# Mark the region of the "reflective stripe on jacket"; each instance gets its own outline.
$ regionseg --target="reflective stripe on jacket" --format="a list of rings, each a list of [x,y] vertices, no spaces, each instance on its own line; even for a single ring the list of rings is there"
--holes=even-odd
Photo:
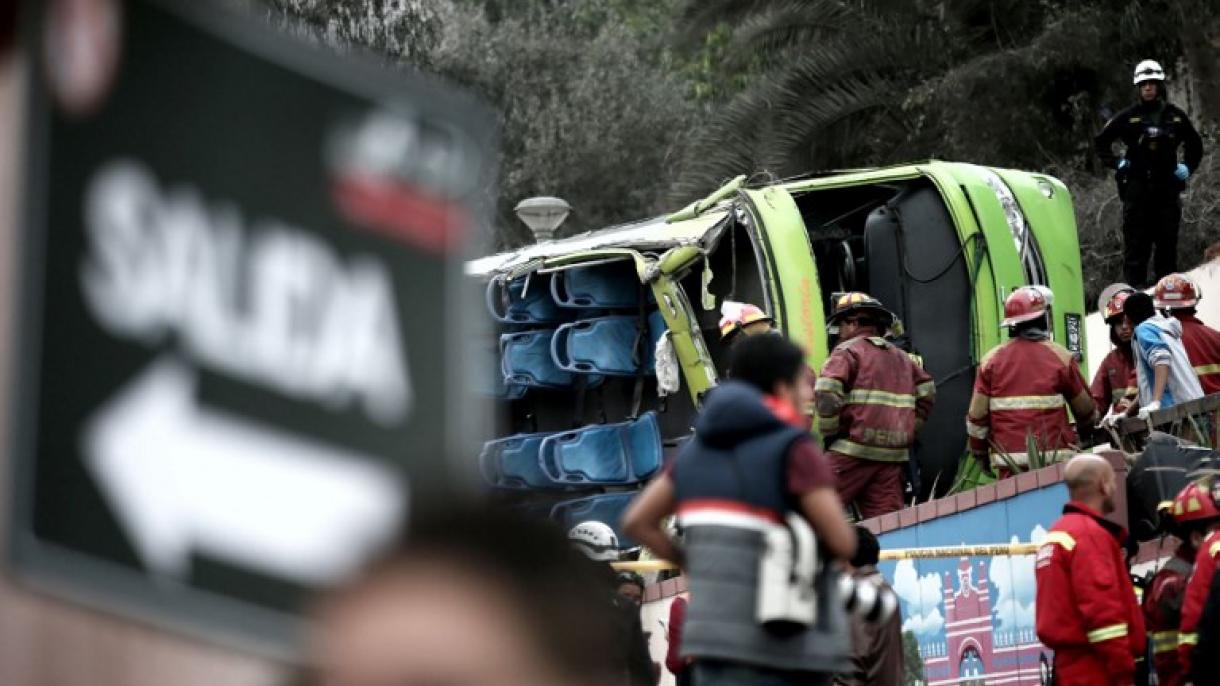
[[[1143,654],[1145,643],[1143,620],[1124,559],[1121,544],[1127,532],[1081,503],[1072,500],[1064,506],[1064,513],[1047,535],[1036,556],[1036,629],[1039,640],[1055,652],[1055,673],[1059,683],[1086,686],[1131,683],[1135,669],[1135,659]]]
[[[829,450],[857,458],[896,462],[907,461],[917,430],[930,413],[935,397],[935,385],[930,375],[903,351],[882,338],[860,336],[838,344],[825,362],[815,386],[820,431],[824,439],[830,440]]]
[[[1099,414],[1103,414],[1107,409],[1115,414],[1120,414],[1126,411],[1138,397],[1138,383],[1133,359],[1129,349],[1113,348],[1103,359],[1098,368],[1090,388],[1090,394]]]
[[[1177,656],[1182,605],[1186,587],[1193,563],[1193,550],[1183,543],[1170,559],[1154,576],[1143,599],[1142,608],[1159,686],[1182,686],[1184,675]]]
[[[1028,437],[1032,436],[1040,450],[1051,453],[1070,449],[1078,441],[1066,411],[1069,406],[1078,420],[1090,426],[1096,411],[1078,366],[1070,352],[1052,341],[1014,338],[994,348],[985,355],[978,369],[967,419],[967,429],[972,452],[981,457],[991,453],[991,464],[998,467],[1007,466],[1000,454],[1006,454],[1018,465],[1028,449]]]
[[[1194,569],[1188,582],[1182,608],[1179,634],[1178,661],[1183,672],[1188,673],[1190,669],[1190,662],[1197,639],[1197,629],[1216,568],[1216,560],[1220,553],[1220,531],[1213,531],[1205,538],[1196,555]]]
[[[1204,395],[1220,392],[1220,332],[1207,326],[1192,314],[1177,315],[1182,327],[1182,342],[1192,366],[1199,380]]]

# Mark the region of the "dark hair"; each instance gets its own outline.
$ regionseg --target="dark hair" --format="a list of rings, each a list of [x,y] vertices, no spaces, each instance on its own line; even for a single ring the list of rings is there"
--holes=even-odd
[[[622,669],[615,633],[617,613],[606,592],[604,564],[593,564],[572,547],[564,531],[552,522],[528,517],[503,507],[458,504],[425,512],[413,512],[404,534],[395,545],[348,584],[334,592],[328,602],[336,604],[370,586],[429,564],[449,565],[485,580],[486,586],[497,590],[517,609],[521,631],[530,635],[541,656],[575,683],[597,682],[597,675],[611,675]]]
[[[617,585],[630,584],[638,586],[642,591],[645,587],[645,583],[643,577],[638,573],[631,571],[625,571],[617,573],[616,578]]]
[[[1153,298],[1145,292],[1136,292],[1129,296],[1124,303],[1123,311],[1125,316],[1129,318],[1136,326],[1151,317],[1155,314],[1155,308]]]
[[[771,393],[778,383],[795,383],[804,367],[804,353],[801,348],[777,333],[763,333],[746,338],[735,345],[731,352],[729,364],[729,377],[750,384],[764,393]]]
[[[874,566],[878,563],[880,549],[878,540],[870,530],[862,526],[857,525],[855,529],[857,537],[857,544],[856,553],[849,563],[854,567]]]

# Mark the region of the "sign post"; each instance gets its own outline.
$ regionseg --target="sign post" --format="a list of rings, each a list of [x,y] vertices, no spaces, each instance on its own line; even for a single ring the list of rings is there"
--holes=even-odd
[[[445,488],[448,459],[459,453],[479,408],[462,411],[459,287],[463,241],[481,227],[478,194],[490,187],[495,122],[481,104],[424,77],[339,58],[292,41],[211,3],[170,0],[61,0],[40,5],[33,30],[19,378],[16,400],[15,509],[10,536],[13,566],[29,582],[73,598],[281,653],[292,647],[304,595],[345,575],[396,531],[410,501]]]

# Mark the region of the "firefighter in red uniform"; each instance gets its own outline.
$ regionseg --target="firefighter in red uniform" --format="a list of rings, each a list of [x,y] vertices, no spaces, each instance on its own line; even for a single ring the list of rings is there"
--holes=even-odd
[[[1123,303],[1135,290],[1126,284],[1113,284],[1105,289],[1099,299],[1099,309],[1110,328],[1110,339],[1114,347],[1102,360],[1090,387],[1090,394],[1099,413],[1105,409],[1107,416],[1123,416],[1138,397],[1138,386],[1131,344],[1133,329],[1123,315]]]
[[[1205,479],[1190,484],[1175,498],[1174,507],[1175,515],[1180,508],[1184,515],[1195,515],[1195,527],[1190,534],[1191,542],[1197,550],[1194,561],[1194,570],[1187,584],[1182,606],[1178,642],[1178,657],[1179,667],[1184,674],[1190,672],[1190,661],[1197,639],[1196,631],[1220,555],[1220,509],[1217,502],[1220,491],[1220,479]]]
[[[762,333],[780,333],[775,327],[775,320],[754,304],[728,300],[724,300],[721,306],[722,317],[719,322],[722,345],[731,347],[746,337]],[[814,385],[817,374],[806,364],[801,384],[798,390],[800,408],[806,419],[806,428],[812,428],[815,414],[814,403]]]
[[[1188,500],[1193,496],[1200,505],[1206,504],[1197,499],[1196,487],[1192,484],[1175,497],[1168,514],[1171,521],[1170,530],[1180,541],[1173,555],[1156,573],[1149,584],[1142,603],[1146,627],[1151,645],[1158,686],[1181,686],[1185,681],[1185,672],[1180,668],[1178,656],[1179,631],[1183,601],[1188,581],[1191,575],[1196,554],[1195,543],[1202,540],[1203,525],[1220,514],[1214,506],[1188,511]]]
[[[828,326],[838,326],[840,340],[826,361],[814,388],[820,430],[837,474],[839,496],[845,506],[855,502],[863,519],[902,509],[903,463],[907,462],[916,432],[930,413],[935,399],[935,385],[930,375],[897,346],[882,337],[895,318],[880,302],[865,293],[851,292],[836,296]]]
[[[1064,472],[1071,500],[1063,507],[1063,516],[1054,524],[1036,555],[1036,630],[1039,640],[1054,651],[1054,683],[1072,686],[1131,686],[1135,680],[1136,659],[1144,654],[1145,640],[1143,621],[1121,548],[1127,531],[1103,517],[1114,510],[1114,498],[1118,489],[1113,469],[1103,457],[1085,453],[1069,460]]]
[[[967,429],[972,454],[983,464],[995,467],[1001,477],[1010,475],[1011,464],[1023,469],[1029,466],[1028,444],[1031,436],[1046,462],[1060,461],[1070,456],[1079,440],[1070,423],[1066,410],[1069,406],[1081,427],[1090,428],[1096,423],[1096,410],[1076,361],[1070,352],[1049,339],[1049,304],[1046,293],[1039,288],[1027,286],[1016,289],[1006,300],[1003,326],[1010,327],[1010,340],[989,351],[980,363],[967,416]]]
[[[1182,327],[1182,341],[1191,365],[1197,375],[1204,394],[1220,393],[1220,332],[1206,325],[1196,317],[1196,306],[1202,295],[1198,286],[1188,275],[1176,273],[1165,276],[1159,281],[1154,290],[1154,303],[1157,309],[1167,310],[1170,315],[1178,319]]]

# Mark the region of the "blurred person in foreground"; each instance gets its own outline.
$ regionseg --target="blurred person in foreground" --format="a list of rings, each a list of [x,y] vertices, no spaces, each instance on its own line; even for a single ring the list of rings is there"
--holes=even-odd
[[[573,547],[592,563],[591,567],[602,587],[605,601],[613,610],[614,627],[613,648],[619,664],[623,665],[628,682],[632,686],[648,686],[655,683],[660,669],[651,662],[647,636],[643,631],[640,613],[643,591],[643,582],[638,575],[628,573],[629,582],[624,584],[623,574],[616,572],[610,564],[619,561],[621,554],[618,536],[610,526],[601,521],[591,520],[577,524],[569,530],[568,537]],[[624,586],[630,586],[632,576],[638,581],[638,592],[631,598],[632,588],[624,596]]]
[[[1036,586],[1035,615],[1038,640],[1054,651],[1054,683],[1075,686],[1133,686],[1136,676],[1136,659],[1144,656],[1145,636],[1143,618],[1128,571],[1123,550],[1127,530],[1104,517],[1114,511],[1118,486],[1113,468],[1103,457],[1083,453],[1068,460],[1064,472],[1070,499],[1038,550],[1035,565]]]
[[[852,669],[834,677],[834,686],[900,686],[904,684],[904,660],[901,623],[901,614],[895,611],[886,621],[873,622],[858,616],[852,616]],[[853,576],[858,579],[867,579],[883,587],[889,586],[877,568],[880,550],[879,542],[869,529],[856,525],[857,551],[850,563]]]
[[[700,686],[737,685],[829,684],[831,675],[849,668],[850,643],[846,612],[837,588],[837,560],[850,559],[855,550],[855,534],[847,523],[836,493],[831,465],[807,431],[798,404],[804,364],[804,351],[779,335],[764,334],[745,338],[733,346],[728,380],[710,392],[696,423],[694,437],[630,505],[624,517],[624,531],[660,557],[679,563],[687,574],[690,596],[683,628],[681,656],[692,658],[693,681]],[[804,517],[818,542],[824,560],[810,580],[817,597],[815,620],[779,628],[758,618],[759,599],[777,589],[761,587],[760,566],[768,552],[767,535],[783,527],[789,516]],[[662,520],[676,511],[684,535],[680,550],[665,532]]]
[[[316,628],[310,643],[312,672],[305,681],[320,686],[502,686],[619,685],[627,683],[624,667],[614,648],[615,608],[605,601],[605,585],[595,569],[570,546],[563,532],[547,522],[528,520],[511,512],[460,506],[442,512],[416,513],[403,540],[391,551],[322,599],[316,610]]]

